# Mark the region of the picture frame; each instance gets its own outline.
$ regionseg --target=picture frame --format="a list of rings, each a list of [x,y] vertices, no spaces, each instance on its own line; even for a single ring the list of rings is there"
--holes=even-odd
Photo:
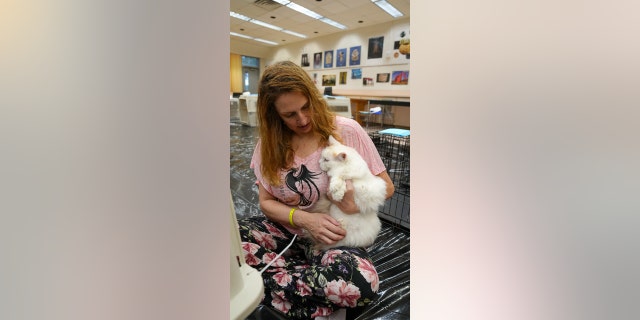
[[[329,50],[324,52],[324,68],[333,68],[333,50]]]
[[[313,67],[314,69],[318,69],[322,68],[322,57],[323,53],[321,52],[316,52],[318,53],[314,53],[314,62]]]
[[[378,73],[376,78],[376,82],[382,83],[386,83],[389,82],[390,77],[390,73]]]
[[[339,84],[341,85],[345,85],[347,81],[347,71],[343,71],[339,73]]]
[[[310,65],[307,52],[301,55],[301,66],[304,67],[309,67]]]
[[[409,71],[393,71],[392,73],[391,80],[391,84],[394,85],[407,85],[409,80]]]
[[[346,66],[347,58],[347,50],[346,48],[336,49],[336,54],[335,61],[336,67],[344,67]]]
[[[331,74],[329,75],[322,75],[322,86],[326,87],[329,86],[335,86],[336,84],[336,76],[335,74]]]
[[[369,38],[368,45],[368,54],[367,58],[370,59],[375,59],[382,58],[383,53],[384,37],[385,36],[379,36],[381,37],[377,37]]]
[[[354,46],[350,48],[349,55],[349,65],[352,66],[360,65],[361,53],[361,46]]]
[[[351,79],[361,79],[362,77],[362,69],[360,68],[355,68],[353,69],[352,70]]]

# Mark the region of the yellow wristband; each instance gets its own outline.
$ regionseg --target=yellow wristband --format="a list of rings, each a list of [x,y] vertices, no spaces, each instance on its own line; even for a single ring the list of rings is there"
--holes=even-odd
[[[293,214],[296,210],[296,208],[291,208],[290,212],[289,213],[289,222],[292,227],[298,227],[294,224],[293,219]]]

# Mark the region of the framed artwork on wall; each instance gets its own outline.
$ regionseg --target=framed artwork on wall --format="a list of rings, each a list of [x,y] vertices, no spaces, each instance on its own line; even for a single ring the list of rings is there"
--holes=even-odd
[[[383,50],[383,48],[384,36],[379,36],[381,37],[369,38],[368,47],[368,59],[375,59],[382,58]]]
[[[324,52],[324,68],[332,68],[333,66],[333,50],[329,50]]]
[[[373,78],[372,78],[367,77],[363,78],[363,86],[373,86],[374,84]]]
[[[336,67],[344,67],[346,66],[347,56],[347,49],[345,48],[340,49],[336,50]]]
[[[409,71],[393,71],[392,73],[392,77],[391,84],[394,85],[406,85],[408,84],[409,76]]]
[[[343,71],[339,73],[339,84],[343,85],[346,84],[347,80],[347,72],[345,71]]]
[[[309,67],[310,65],[307,52],[301,55],[301,66],[304,67]]]
[[[318,53],[314,53],[314,63],[313,67],[314,69],[318,69],[322,68],[322,52],[316,52]]]
[[[336,75],[334,74],[332,75],[323,75],[322,78],[322,86],[335,86],[336,84]]]
[[[354,79],[361,79],[362,77],[362,69],[358,68],[356,69],[352,69],[352,74],[351,78]]]
[[[376,82],[383,83],[389,82],[390,74],[391,73],[378,73],[377,76]]]
[[[355,46],[350,48],[349,57],[349,65],[352,66],[356,65],[360,65],[361,51],[361,46]]]

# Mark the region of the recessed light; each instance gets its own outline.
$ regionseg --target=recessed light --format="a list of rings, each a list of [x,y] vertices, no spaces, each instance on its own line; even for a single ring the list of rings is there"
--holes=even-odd
[[[276,19],[276,17],[274,16],[270,16],[271,19]]]
[[[359,20],[358,23],[363,23],[364,21],[363,20]]]

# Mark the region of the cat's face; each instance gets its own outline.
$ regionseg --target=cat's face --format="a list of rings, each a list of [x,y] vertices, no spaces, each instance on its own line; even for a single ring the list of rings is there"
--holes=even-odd
[[[329,146],[322,151],[319,163],[321,170],[325,171],[329,171],[329,170],[338,166],[344,164],[346,157],[346,153],[338,151],[335,147]]]
[[[329,138],[329,146],[322,150],[321,156],[319,162],[321,170],[327,171],[338,166],[342,165],[346,162],[348,151],[346,147],[338,142],[331,135]]]

